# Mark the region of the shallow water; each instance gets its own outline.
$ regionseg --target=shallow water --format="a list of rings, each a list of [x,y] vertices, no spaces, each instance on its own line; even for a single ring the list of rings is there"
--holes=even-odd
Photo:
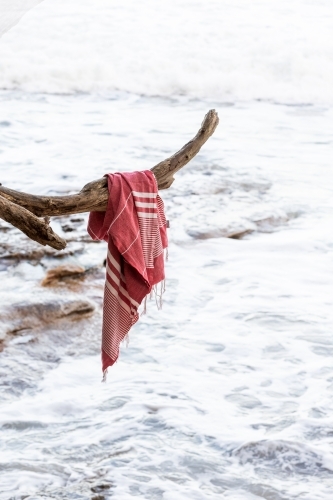
[[[1,355],[1,499],[16,498],[130,498],[216,498],[255,499],[330,498],[333,481],[332,435],[332,323],[331,290],[333,242],[329,222],[333,203],[329,159],[331,109],[254,103],[225,106],[214,103],[222,120],[216,133],[193,163],[177,175],[173,188],[163,194],[171,223],[167,285],[162,312],[152,304],[131,333],[129,348],[123,348],[119,362],[110,371],[107,384],[101,384],[99,350],[100,312],[90,319],[16,333]],[[3,184],[33,192],[56,193],[79,189],[86,182],[110,171],[150,167],[188,141],[208,107],[206,103],[150,99],[118,94],[109,100],[90,96],[45,96],[2,93],[1,111],[6,124],[2,138],[1,168]],[[35,297],[41,292],[40,279],[56,260],[47,256],[32,265],[2,260],[3,305],[12,300],[9,290],[18,298]],[[83,243],[70,259],[98,269],[76,293],[94,301],[99,312],[102,293],[104,244]],[[238,239],[220,237],[223,232],[242,236]]]
[[[176,86],[191,26],[178,38],[177,55],[165,42],[163,16],[172,14],[164,1],[158,13],[150,1],[144,2],[142,12],[129,1],[110,9],[101,1],[94,13],[84,1],[75,20],[76,2],[60,13],[50,0],[45,1],[1,40],[0,57],[0,181],[5,186],[40,194],[71,193],[107,172],[150,168],[185,144],[196,132],[207,110],[215,107],[221,119],[218,129],[194,160],[177,175],[173,187],[162,193],[171,227],[166,291],[161,312],[153,302],[130,333],[130,345],[123,346],[119,362],[110,369],[107,384],[101,384],[100,343],[105,244],[90,243],[85,230],[86,216],[53,219],[52,227],[69,241],[67,251],[57,254],[32,243],[4,223],[0,223],[1,330],[7,336],[0,360],[0,499],[145,499],[331,500],[333,484],[333,366],[332,313],[333,239],[331,228],[333,201],[331,150],[333,138],[331,93],[319,84],[329,70],[330,45],[324,39],[331,15],[329,2],[276,2],[272,12],[262,0],[245,12],[244,2],[223,3],[226,22],[221,28],[221,12],[213,1],[205,11],[201,2],[180,2],[174,33],[188,6],[205,16],[196,44],[204,43],[211,27],[228,64],[230,93],[221,75],[223,65],[213,50],[197,56],[203,72],[186,63],[183,69],[188,76],[184,87]],[[57,289],[40,286],[47,270],[65,262],[85,268],[84,278],[62,283]],[[259,25],[264,29],[269,19],[277,29],[268,29],[268,39],[278,47],[284,64],[290,37],[299,44],[290,53],[290,67],[261,58],[268,40],[254,36]],[[137,47],[150,57],[137,59],[126,44],[119,20],[130,5],[132,14],[123,22],[147,40]],[[160,48],[150,45],[151,31],[142,29],[149,9],[153,9],[160,29],[165,65],[156,66]],[[63,315],[63,303],[75,305],[84,301],[95,307],[86,317]],[[95,42],[100,48],[101,61],[114,60],[114,66],[96,73]],[[85,26],[82,16],[92,16],[90,43],[82,45]],[[47,323],[40,310],[42,302],[52,309],[55,321]],[[313,64],[321,47],[327,47],[327,65]],[[33,303],[36,324],[21,313]],[[245,82],[243,60],[254,70]],[[307,56],[306,69],[297,66],[301,52]],[[112,47],[122,46],[121,57],[112,59]],[[70,38],[71,66],[64,49]],[[313,28],[306,39],[302,34],[310,23]],[[6,311],[14,307],[16,324]],[[283,24],[294,13],[299,21]],[[217,71],[204,79],[211,64]],[[55,43],[46,44],[49,29]],[[274,36],[284,25],[283,38]],[[100,25],[100,39],[92,36]],[[106,29],[113,18],[113,30]],[[99,24],[104,11],[105,24]]]

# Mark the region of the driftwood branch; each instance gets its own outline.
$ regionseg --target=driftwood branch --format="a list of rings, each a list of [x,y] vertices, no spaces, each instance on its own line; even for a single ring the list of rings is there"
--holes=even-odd
[[[26,209],[0,196],[0,214],[1,218],[18,228],[31,239],[43,245],[48,245],[58,250],[63,250],[66,246],[66,241],[53,232],[52,228],[50,227],[48,218],[41,219],[36,216]]]
[[[0,217],[19,229],[32,239],[44,245],[48,245],[56,249],[64,249],[67,243],[52,231],[47,220],[38,218],[59,215],[66,215],[94,211],[106,211],[108,199],[108,193],[106,177],[86,184],[78,194],[63,196],[38,196],[12,190],[0,185]],[[170,188],[174,180],[174,174],[187,164],[200,150],[202,146],[214,132],[219,122],[218,116],[215,110],[210,110],[206,115],[196,136],[174,155],[158,164],[151,169],[157,180],[159,190]]]

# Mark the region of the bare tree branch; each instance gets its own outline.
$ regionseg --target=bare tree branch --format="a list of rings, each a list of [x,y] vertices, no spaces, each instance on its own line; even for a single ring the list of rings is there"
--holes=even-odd
[[[41,219],[24,208],[0,196],[0,212],[1,218],[18,228],[31,239],[43,245],[48,245],[55,249],[60,250],[64,249],[66,246],[66,241],[53,232],[52,228],[50,227],[48,218]]]
[[[78,194],[63,196],[38,196],[9,189],[0,185],[0,217],[19,229],[32,239],[44,245],[48,245],[57,249],[64,249],[67,243],[52,231],[48,223],[38,218],[47,216],[66,215],[94,211],[106,211],[108,199],[108,191],[106,177],[86,184]],[[159,190],[170,188],[174,180],[174,174],[189,162],[200,150],[202,146],[214,132],[219,122],[218,116],[215,110],[210,110],[206,115],[196,136],[171,157],[161,162],[151,169],[157,180]]]
[[[203,145],[211,136],[214,132],[219,122],[218,113],[214,110],[210,110],[206,115],[198,132],[195,137],[184,146],[179,151],[169,158],[159,163],[151,169],[153,172],[158,182],[158,186],[159,190],[167,189],[171,186],[174,180],[173,175],[188,163],[200,150]]]

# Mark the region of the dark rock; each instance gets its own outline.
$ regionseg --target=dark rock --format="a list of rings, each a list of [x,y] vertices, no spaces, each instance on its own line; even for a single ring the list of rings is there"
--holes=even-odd
[[[7,334],[12,334],[27,329],[32,329],[61,320],[73,321],[93,315],[96,306],[89,300],[84,297],[66,294],[59,296],[44,292],[35,295],[30,299],[22,301],[9,303],[8,307],[4,306],[0,310],[0,340],[4,340]]]
[[[68,263],[54,268],[47,271],[46,275],[40,284],[43,286],[56,286],[65,280],[76,278],[74,279],[82,279],[84,276],[85,268],[81,266],[76,264],[72,264]]]

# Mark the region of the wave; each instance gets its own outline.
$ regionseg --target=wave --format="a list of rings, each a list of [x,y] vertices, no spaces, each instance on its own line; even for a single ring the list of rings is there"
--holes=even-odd
[[[142,95],[167,97],[183,95],[194,98],[228,102],[239,100],[269,100],[292,103],[333,102],[333,39],[331,32],[333,14],[330,1],[310,2],[299,0],[291,4],[286,0],[269,2],[262,0],[255,3],[242,0],[226,3],[219,0],[202,1],[198,0],[143,0],[139,3],[132,0],[97,0],[93,3],[87,0],[67,2],[63,0],[45,0],[23,18],[19,24],[0,39],[0,88],[47,93],[104,92],[124,91]]]
[[[328,457],[306,445],[285,440],[262,440],[260,441],[247,443],[232,451],[231,455],[237,457],[242,465],[249,463],[253,464],[257,468],[261,468],[270,469],[274,475],[292,475],[296,474],[309,476],[326,477],[332,477],[332,457]]]

